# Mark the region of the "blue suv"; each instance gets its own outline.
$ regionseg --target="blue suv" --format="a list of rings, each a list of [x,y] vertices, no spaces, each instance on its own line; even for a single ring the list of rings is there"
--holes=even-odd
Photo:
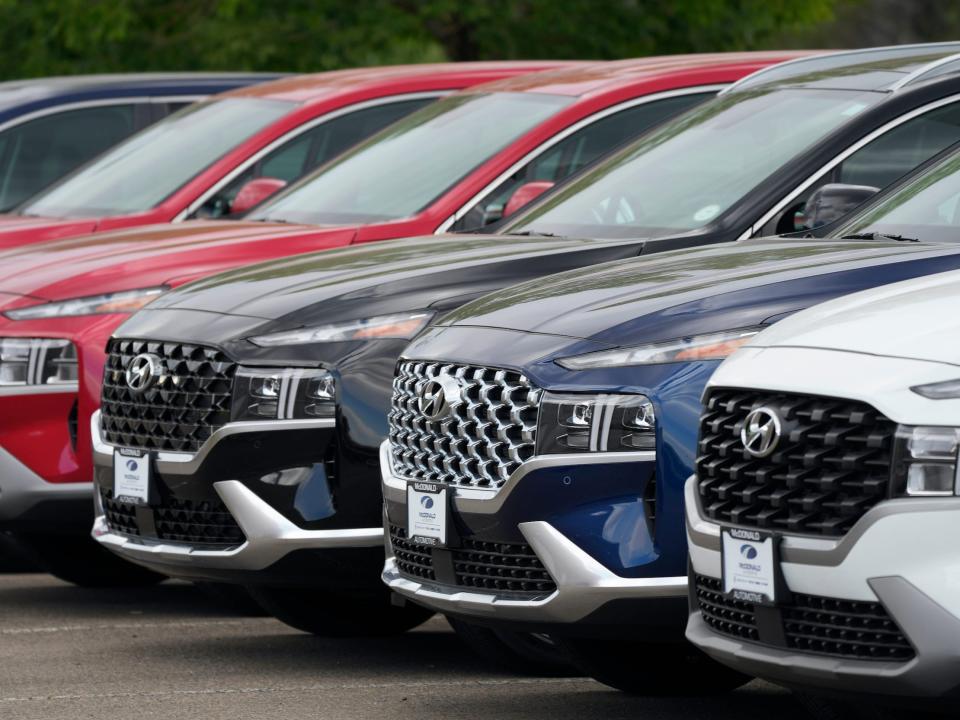
[[[389,437],[380,451],[389,545],[383,580],[397,593],[460,622],[555,636],[583,670],[623,690],[653,694],[721,690],[747,680],[718,666],[682,641],[687,609],[687,547],[684,525],[684,484],[696,465],[701,393],[719,361],[762,329],[791,313],[833,297],[910,278],[960,268],[958,221],[960,153],[947,156],[874,200],[863,211],[823,238],[764,238],[638,257],[543,278],[490,294],[440,318],[407,347],[396,368]],[[809,213],[831,192],[828,187],[807,204]],[[724,502],[722,482],[712,502]]]

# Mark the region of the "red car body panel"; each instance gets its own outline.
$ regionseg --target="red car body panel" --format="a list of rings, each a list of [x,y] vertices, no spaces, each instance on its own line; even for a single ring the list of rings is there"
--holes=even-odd
[[[717,56],[689,56],[600,64],[496,82],[496,90],[563,93],[578,96],[576,101],[496,154],[413,218],[354,227],[318,227],[230,221],[196,221],[175,225],[161,225],[45,243],[0,252],[0,312],[35,303],[161,285],[177,285],[224,270],[269,259],[371,241],[434,233],[447,219],[514,164],[561,131],[600,110],[637,97],[682,88],[729,83],[765,66],[800,55],[792,52]],[[0,314],[0,337],[68,338],[77,344],[80,368],[79,397],[70,395],[70,402],[40,406],[21,397],[0,398],[0,444],[49,483],[90,482],[92,471],[90,416],[98,408],[106,341],[128,314],[13,321]],[[65,441],[66,416],[76,399],[79,422],[75,448]],[[18,440],[29,426],[32,442]]]
[[[210,165],[158,205],[145,212],[89,218],[55,218],[0,214],[0,249],[23,244],[149,224],[171,222],[226,176],[262,149],[303,125],[327,114],[376,99],[417,93],[459,90],[513,76],[575,64],[556,61],[431,64],[348,70],[291,77],[221,94],[216,97],[244,97],[280,100],[294,103],[287,114],[255,134]]]

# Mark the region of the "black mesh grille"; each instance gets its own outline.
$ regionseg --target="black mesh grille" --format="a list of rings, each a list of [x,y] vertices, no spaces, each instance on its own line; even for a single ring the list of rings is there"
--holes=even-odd
[[[406,576],[420,579],[435,580],[435,576],[431,549],[414,544],[408,540],[404,529],[392,525],[390,531],[392,544],[399,572]]]
[[[879,603],[846,601],[807,595],[794,594],[793,601],[796,606],[783,608],[784,629],[789,647],[806,652],[864,659],[900,661],[912,658],[915,652],[899,628]]]
[[[754,641],[759,640],[754,611],[754,605],[728,598],[721,592],[721,581],[703,576],[697,576],[695,590],[701,613],[705,623],[716,631],[722,634]]]
[[[232,386],[236,365],[219,350],[192,344],[121,339],[114,339],[109,343],[101,402],[102,431],[108,443],[125,447],[172,451],[195,452],[212,433],[230,420]],[[129,388],[126,378],[126,368],[136,356],[145,353],[156,356],[162,368],[159,378],[146,391],[138,393]]]
[[[783,637],[778,644],[787,648],[811,654],[832,656],[850,659],[900,662],[912,659],[916,653],[900,629],[879,603],[842,600],[794,593],[790,605],[764,609],[782,626]],[[763,643],[764,639],[758,629],[757,614],[762,610],[751,604],[731,599],[722,594],[720,580],[699,575],[695,577],[697,602],[704,622],[716,632],[723,635]]]
[[[418,580],[425,579],[443,582],[438,576],[434,553],[449,553],[453,568],[450,583],[460,587],[472,588],[507,594],[541,596],[556,590],[556,585],[530,546],[523,544],[508,544],[474,540],[465,540],[462,547],[445,550],[438,550],[414,544],[409,541],[403,528],[390,526],[390,536],[399,571],[402,575]]]
[[[237,523],[219,499],[207,499],[200,501],[183,500],[170,497],[164,500],[161,505],[145,507],[141,512],[151,513],[153,529],[142,528],[138,520],[136,506],[115,501],[110,490],[101,490],[101,498],[107,523],[111,530],[126,535],[173,542],[222,548],[240,545],[245,541],[245,536]]]
[[[737,525],[789,532],[830,536],[842,536],[868,510],[888,496],[895,424],[869,405],[848,400],[810,396],[723,389],[711,390],[701,422],[697,464],[701,504],[707,518]],[[740,436],[747,414],[761,406],[773,410],[782,421],[781,440],[769,457],[757,458],[747,454]]]
[[[225,506],[217,499],[208,499],[197,502],[188,500],[179,500],[171,498],[163,506],[154,508],[154,518],[158,539],[191,544],[240,545],[245,539],[242,531]]]
[[[548,593],[556,590],[556,585],[545,568],[529,546],[524,544],[511,544],[466,540],[462,549],[454,549],[453,554],[457,585],[509,593]]]
[[[104,511],[106,522],[112,531],[130,536],[139,536],[140,532],[136,517],[136,505],[118,502],[113,499],[112,491],[101,490],[101,501]]]

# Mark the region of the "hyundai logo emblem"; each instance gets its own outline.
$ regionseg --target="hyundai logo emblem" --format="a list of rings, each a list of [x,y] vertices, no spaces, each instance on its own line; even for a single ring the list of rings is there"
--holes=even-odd
[[[423,508],[428,510],[434,507],[434,502],[432,498],[425,496],[421,496],[420,502]]]
[[[741,439],[747,453],[757,458],[767,457],[775,451],[779,443],[782,432],[781,421],[775,411],[767,407],[760,407],[750,412],[746,418],[741,433]]]
[[[163,361],[159,356],[149,353],[143,353],[134,357],[126,369],[125,377],[128,386],[134,393],[143,393],[152,387],[160,378],[163,373]]]
[[[132,472],[136,471],[138,468],[138,464],[136,461],[132,460],[128,460],[126,463],[127,469]]]
[[[753,560],[758,556],[758,552],[756,548],[751,545],[745,544],[740,547],[740,552],[743,557],[749,560]]]
[[[449,376],[440,376],[427,382],[420,391],[418,401],[419,412],[429,421],[439,421],[450,415],[451,407],[460,401],[460,385],[455,379]]]

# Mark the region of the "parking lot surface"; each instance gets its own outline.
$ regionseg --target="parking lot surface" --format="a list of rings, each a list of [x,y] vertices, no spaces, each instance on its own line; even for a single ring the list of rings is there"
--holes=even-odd
[[[631,698],[585,678],[526,678],[496,672],[474,659],[440,618],[405,636],[378,640],[327,640],[301,634],[268,617],[240,617],[221,611],[191,585],[171,582],[143,590],[92,590],[73,587],[42,574],[0,574],[0,716],[3,720],[75,718],[253,719],[390,719],[477,718],[628,719],[776,717],[780,720],[804,718],[788,693],[759,681],[724,698]]]

